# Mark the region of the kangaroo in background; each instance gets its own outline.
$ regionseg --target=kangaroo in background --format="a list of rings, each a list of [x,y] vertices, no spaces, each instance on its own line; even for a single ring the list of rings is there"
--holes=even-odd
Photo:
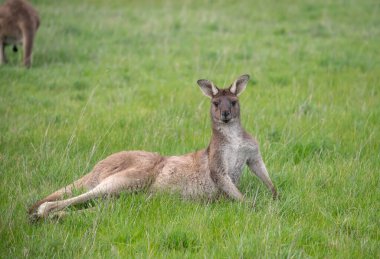
[[[241,75],[229,88],[220,89],[210,81],[202,79],[197,81],[203,93],[211,99],[211,106],[212,136],[209,146],[205,149],[180,156],[171,156],[165,157],[158,154],[144,151],[125,151],[113,154],[96,164],[92,171],[86,175],[34,204],[29,210],[29,214],[35,219],[47,217],[49,213],[61,210],[71,205],[82,203],[97,197],[119,193],[123,191],[130,192],[146,189],[152,192],[163,191],[180,193],[182,197],[191,199],[200,198],[213,199],[223,193],[234,200],[243,201],[244,197],[237,187],[243,168],[247,164],[251,171],[255,173],[271,191],[275,199],[277,197],[277,193],[268,173],[259,151],[258,143],[242,128],[240,120],[240,107],[238,97],[245,89],[249,79],[249,75]],[[83,188],[88,191],[75,197],[62,200],[64,195],[71,195],[74,188]]]
[[[6,63],[7,59],[5,53],[5,47],[8,45],[13,45],[13,49],[16,53],[18,44],[23,44],[23,65],[28,68],[31,67],[32,51],[35,35],[40,24],[40,19],[36,10],[27,2],[23,0],[7,0],[4,4],[0,6],[0,64]]]

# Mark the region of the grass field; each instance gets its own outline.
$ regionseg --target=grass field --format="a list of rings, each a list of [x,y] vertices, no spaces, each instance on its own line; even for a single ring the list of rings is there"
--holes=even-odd
[[[246,258],[271,257],[380,258],[380,2],[375,0],[351,1],[187,1],[123,1],[119,0],[59,1],[38,0],[33,2],[40,14],[42,22],[35,44],[32,68],[28,71],[21,67],[21,54],[6,50],[11,62],[0,69],[0,258],[38,257],[55,258],[128,258],[132,257],[175,258]],[[270,174],[282,197],[280,201],[273,201],[263,184],[246,169],[239,188],[251,201],[257,196],[256,208],[226,200],[210,203],[183,201],[177,197],[158,195],[147,201],[147,194],[129,195],[94,203],[94,211],[74,212],[60,221],[52,219],[33,225],[28,222],[26,208],[37,200],[88,172],[97,161],[116,151],[140,149],[159,152],[164,155],[182,154],[206,147],[210,139],[209,102],[196,86],[196,80],[202,78],[212,79],[218,86],[226,86],[243,73],[251,74],[252,79],[241,97],[242,123],[247,130],[257,137]]]

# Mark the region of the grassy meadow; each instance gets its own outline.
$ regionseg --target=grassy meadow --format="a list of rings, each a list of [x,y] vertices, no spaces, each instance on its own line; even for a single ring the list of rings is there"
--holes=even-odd
[[[32,68],[26,71],[21,65],[21,53],[7,52],[10,62],[0,68],[0,258],[40,257],[45,258],[303,258],[380,258],[380,2],[375,0],[351,1],[248,1],[111,0],[63,1],[36,0],[32,2],[39,11],[42,20],[35,44]],[[245,168],[239,188],[252,202],[256,198],[256,208],[224,199],[213,203],[184,201],[175,196],[158,195],[148,200],[148,194],[126,195],[92,203],[93,209],[82,213],[70,210],[70,215],[60,220],[51,219],[30,225],[26,212],[29,205],[86,173],[100,160],[112,153],[123,150],[142,150],[155,151],[164,155],[183,154],[206,147],[210,139],[209,101],[198,88],[195,81],[201,78],[211,79],[219,86],[227,86],[240,75],[249,73],[252,78],[241,98],[242,125],[258,139],[268,170],[281,195],[281,201],[272,201],[270,191]]]

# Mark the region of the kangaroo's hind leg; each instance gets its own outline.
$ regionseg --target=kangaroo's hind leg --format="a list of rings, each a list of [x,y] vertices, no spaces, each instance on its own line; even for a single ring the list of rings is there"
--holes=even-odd
[[[33,204],[29,209],[29,215],[31,215],[31,219],[33,219],[36,215],[37,209],[44,203],[59,200],[64,199],[65,196],[71,197],[73,194],[73,190],[76,189],[83,189],[86,191],[93,189],[96,185],[91,181],[92,175],[93,174],[88,174],[83,177],[64,187],[56,191],[42,199]]]
[[[2,39],[0,39],[0,65],[3,64],[7,63],[7,59],[5,53],[5,46],[6,46]]]
[[[22,24],[21,28],[23,36],[23,51],[24,49],[23,58],[23,63],[26,68],[28,68],[31,66],[32,52],[33,45],[34,41],[35,32],[31,25],[29,24]]]
[[[134,176],[137,172],[130,172],[130,170],[126,170],[110,176],[106,178],[100,183],[92,189],[82,194],[68,199],[49,202],[46,202],[39,206],[36,217],[41,218],[47,217],[49,213],[59,211],[71,205],[80,204],[99,197],[118,194],[123,191],[132,192],[140,190],[148,186],[150,182],[149,179],[139,178]]]

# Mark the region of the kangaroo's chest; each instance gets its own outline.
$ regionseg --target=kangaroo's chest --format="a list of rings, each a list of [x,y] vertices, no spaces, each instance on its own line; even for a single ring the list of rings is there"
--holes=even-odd
[[[222,157],[223,163],[226,168],[229,175],[235,184],[238,182],[243,169],[249,157],[250,151],[251,149],[249,144],[245,143],[243,139],[235,139],[225,144]]]

